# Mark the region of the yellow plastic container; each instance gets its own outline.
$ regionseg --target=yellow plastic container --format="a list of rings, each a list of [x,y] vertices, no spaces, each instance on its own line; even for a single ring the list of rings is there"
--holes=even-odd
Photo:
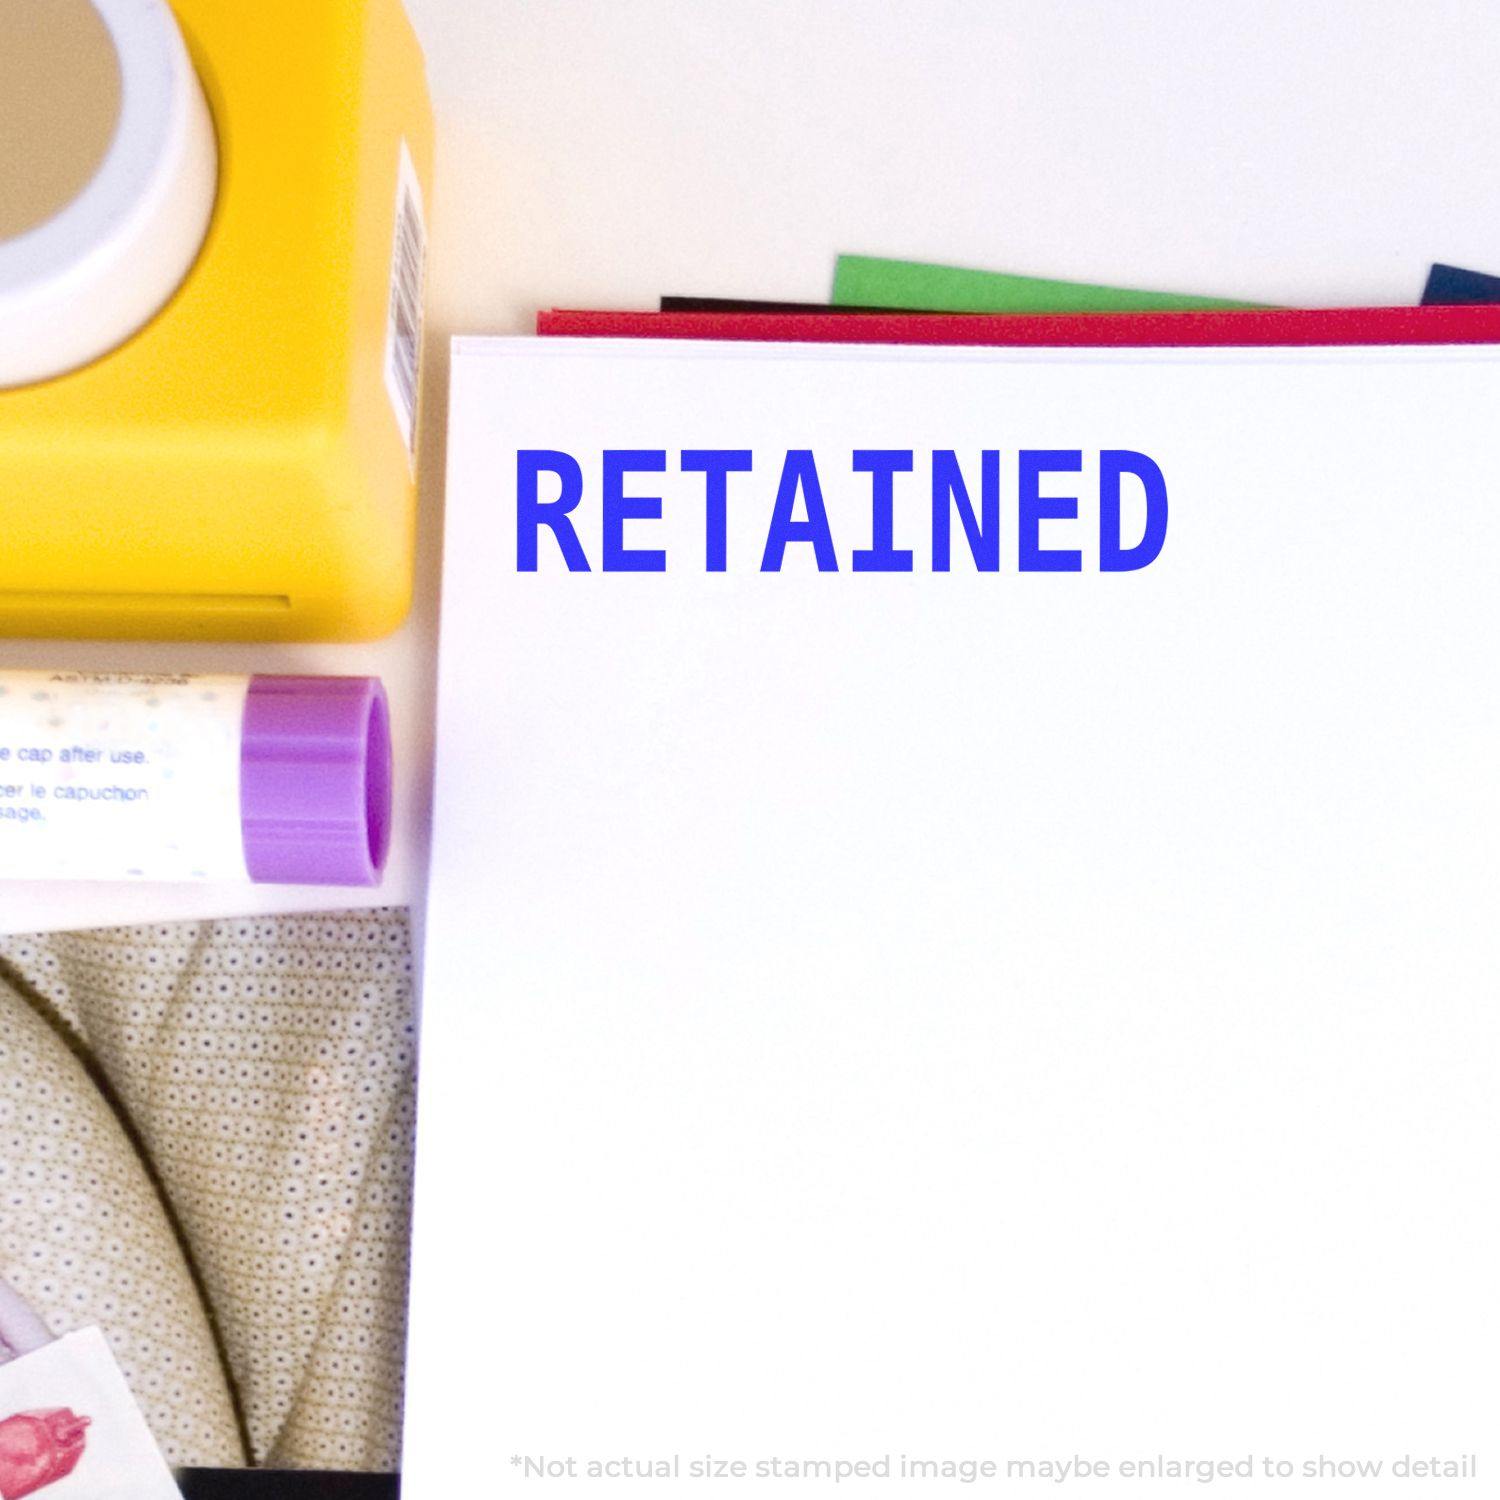
[[[174,8],[207,96],[219,144],[218,191],[206,242],[172,301],[124,345],[70,374],[0,392],[0,636],[266,640],[364,640],[392,630],[409,607],[415,523],[415,379],[401,346],[418,348],[425,208],[431,201],[432,125],[422,55],[399,0],[176,0]]]

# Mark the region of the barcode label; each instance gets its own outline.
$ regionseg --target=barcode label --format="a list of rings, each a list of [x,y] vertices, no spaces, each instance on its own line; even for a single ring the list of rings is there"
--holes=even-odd
[[[410,458],[414,463],[422,354],[423,304],[426,251],[426,232],[421,185],[405,140],[401,146],[385,363],[385,383]]]

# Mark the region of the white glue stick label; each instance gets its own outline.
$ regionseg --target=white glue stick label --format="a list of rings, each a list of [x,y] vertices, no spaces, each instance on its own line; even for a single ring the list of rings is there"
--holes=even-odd
[[[242,728],[250,679],[239,676],[186,676],[44,672],[0,672],[0,879],[191,881],[247,879],[240,802]]]

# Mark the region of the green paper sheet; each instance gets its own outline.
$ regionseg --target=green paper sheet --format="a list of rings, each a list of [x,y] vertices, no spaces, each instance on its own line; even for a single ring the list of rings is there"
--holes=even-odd
[[[842,255],[837,259],[832,302],[836,306],[975,313],[1081,313],[1251,308],[1265,305],[1201,296],[1127,289],[857,255]]]

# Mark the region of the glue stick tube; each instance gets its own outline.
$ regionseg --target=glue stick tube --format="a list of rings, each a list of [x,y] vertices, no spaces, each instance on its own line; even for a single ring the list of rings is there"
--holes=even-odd
[[[372,678],[176,675],[0,670],[0,880],[220,881],[349,886],[377,886],[386,862],[391,820],[392,765],[389,715],[383,686]]]

